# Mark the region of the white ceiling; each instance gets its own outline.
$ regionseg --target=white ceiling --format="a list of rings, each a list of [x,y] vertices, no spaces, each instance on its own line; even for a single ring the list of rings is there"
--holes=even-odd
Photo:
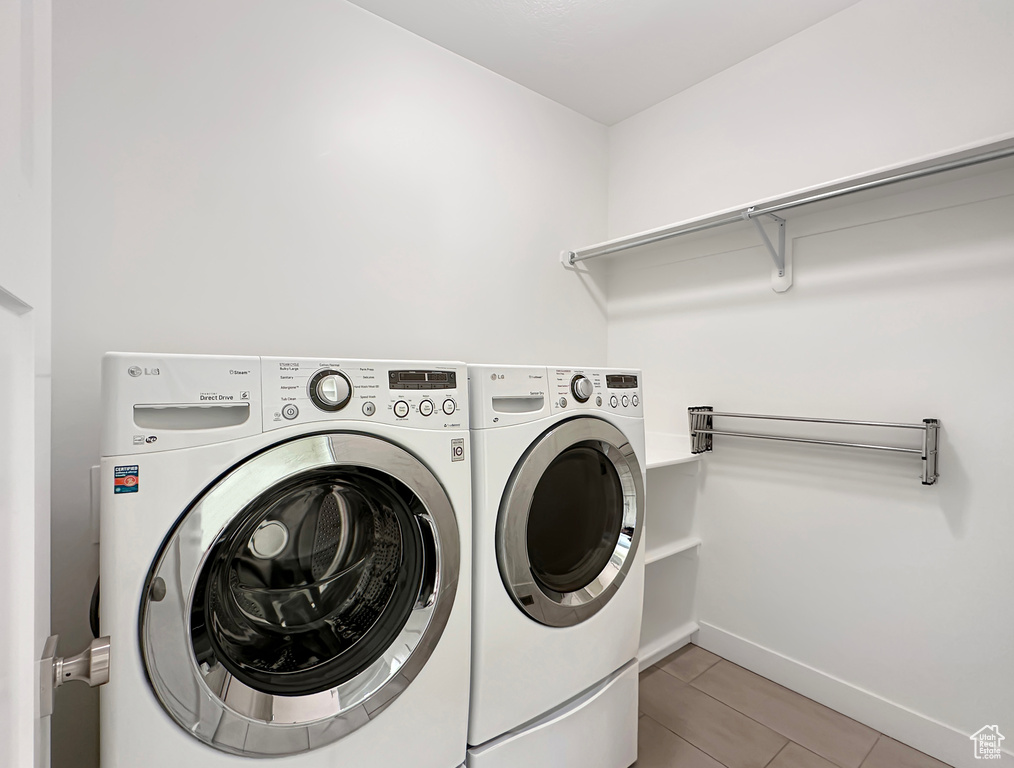
[[[354,4],[604,124],[611,125],[661,101],[855,4],[858,0],[598,0],[351,0]]]

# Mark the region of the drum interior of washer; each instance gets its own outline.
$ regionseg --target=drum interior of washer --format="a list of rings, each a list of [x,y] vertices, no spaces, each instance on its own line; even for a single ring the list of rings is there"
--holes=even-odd
[[[219,538],[202,570],[192,611],[191,634],[198,663],[221,663],[231,674],[254,689],[279,695],[303,695],[329,689],[364,671],[389,648],[406,623],[417,598],[427,558],[416,519],[423,505],[408,488],[391,477],[372,470],[345,467],[306,473],[271,488],[248,505]]]

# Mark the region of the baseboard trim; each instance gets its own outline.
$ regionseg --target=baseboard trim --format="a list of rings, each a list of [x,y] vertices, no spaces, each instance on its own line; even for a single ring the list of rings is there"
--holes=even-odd
[[[638,652],[639,671],[643,671],[690,642],[698,629],[697,623],[692,621],[677,627],[667,634],[641,647]]]
[[[970,735],[919,713],[729,632],[702,621],[695,641],[697,645],[745,668],[842,713],[897,740],[909,745],[957,768],[981,768],[983,761],[974,759]],[[1004,750],[1004,754],[1014,756],[1011,752]]]

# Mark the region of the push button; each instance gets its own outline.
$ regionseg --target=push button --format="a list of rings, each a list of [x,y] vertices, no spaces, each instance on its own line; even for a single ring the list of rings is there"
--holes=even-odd
[[[637,395],[633,395],[632,398],[632,403],[635,407],[639,405],[639,399]]]
[[[447,415],[452,415],[456,409],[456,405],[453,399],[448,398],[443,402],[442,407],[443,412]]]
[[[419,412],[424,416],[430,416],[434,411],[434,403],[430,400],[423,400],[419,405]]]
[[[403,400],[395,402],[394,408],[394,412],[397,417],[402,418],[406,417],[409,412],[409,406],[407,402]]]
[[[365,416],[372,416],[375,412],[376,408],[375,404],[371,401],[366,401],[362,407],[362,411]]]
[[[618,404],[618,400],[616,396],[612,395],[610,398],[609,403],[611,407],[616,408]]]
[[[281,408],[281,413],[284,418],[288,420],[292,420],[296,418],[299,413],[298,407],[290,402]]]
[[[625,408],[629,405],[629,399],[627,395],[623,395],[622,399],[622,403]]]

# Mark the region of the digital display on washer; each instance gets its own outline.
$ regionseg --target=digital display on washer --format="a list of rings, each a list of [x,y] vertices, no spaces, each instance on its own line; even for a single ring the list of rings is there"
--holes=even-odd
[[[389,389],[423,390],[428,389],[456,389],[456,373],[452,371],[412,370],[391,370],[389,374]]]
[[[607,375],[606,380],[607,388],[612,389],[635,388],[638,386],[638,377],[635,375]]]

